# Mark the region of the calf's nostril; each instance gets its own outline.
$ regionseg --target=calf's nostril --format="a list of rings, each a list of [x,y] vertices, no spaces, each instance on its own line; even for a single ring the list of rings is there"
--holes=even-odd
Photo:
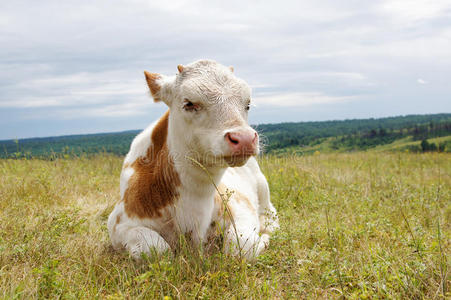
[[[238,145],[239,143],[239,139],[235,137],[232,136],[232,134],[228,133],[227,132],[226,137],[230,143],[235,144],[233,145]]]

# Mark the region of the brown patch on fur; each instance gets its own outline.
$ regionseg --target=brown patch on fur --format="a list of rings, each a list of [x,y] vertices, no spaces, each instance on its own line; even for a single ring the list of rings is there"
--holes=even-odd
[[[247,196],[238,191],[233,191],[229,199],[226,193],[227,188],[223,183],[218,186],[219,193],[216,190],[214,199],[217,210],[217,216],[220,218],[224,217],[228,220],[230,220],[229,212],[232,213],[231,208],[227,203],[227,206],[229,213],[225,212],[225,208],[223,199],[226,201],[230,200],[234,200],[240,203],[244,203],[248,207],[250,212],[254,214],[257,213],[256,209],[252,204]],[[222,193],[223,198],[218,194]]]
[[[159,97],[158,93],[160,90],[160,86],[156,81],[161,78],[161,75],[160,75],[156,73],[150,73],[146,71],[144,71],[145,77],[150,90],[155,102],[158,102],[162,100]]]
[[[256,208],[253,206],[248,197],[241,193],[237,191],[235,191],[234,196],[235,196],[234,198],[239,202],[244,202],[244,203],[249,209],[253,214],[256,214]]]
[[[169,155],[169,151],[167,145],[167,138],[169,111],[167,111],[160,119],[154,128],[151,137],[152,144],[147,151],[147,155],[139,158],[130,165],[135,170],[128,183],[128,187],[124,194],[124,208],[128,215],[140,218],[148,218],[161,217],[162,215],[160,210],[174,203],[179,195],[176,189],[180,184],[180,179],[173,165],[173,162]]]
[[[219,193],[218,194],[218,191],[216,191],[215,198],[215,204],[218,208],[218,217],[220,217],[224,215],[224,205],[223,200],[219,194],[221,192],[222,196],[223,194],[224,200],[228,200],[226,193],[227,187],[223,184],[222,183],[218,186]],[[237,201],[238,202],[243,202],[249,209],[253,214],[256,214],[257,212],[256,208],[254,207],[248,197],[242,193],[238,191],[233,191],[232,195],[230,196],[230,200],[233,199]],[[229,217],[227,213],[226,212],[225,217]],[[228,204],[227,206],[230,211],[230,207]]]
[[[121,219],[121,215],[119,213],[116,218],[116,221],[113,227],[113,232],[117,231],[116,230],[117,225],[119,224]]]
[[[220,184],[218,185],[218,189],[215,193],[214,199],[215,205],[217,208],[217,216],[221,218],[223,216],[227,218],[229,217],[228,214],[224,214],[225,205],[224,200],[227,201],[228,201],[228,197],[226,194],[226,187],[224,184]],[[221,196],[222,194],[222,198]]]

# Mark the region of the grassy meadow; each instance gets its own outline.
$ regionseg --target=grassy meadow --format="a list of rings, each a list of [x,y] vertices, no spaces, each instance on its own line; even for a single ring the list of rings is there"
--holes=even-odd
[[[175,255],[169,254],[151,257],[141,264],[132,260],[126,254],[114,252],[110,245],[106,225],[107,218],[119,196],[119,177],[122,158],[110,155],[98,155],[94,157],[59,159],[53,161],[36,159],[0,160],[0,298],[80,298],[129,299],[225,298],[234,299],[337,298],[344,297],[352,299],[389,298],[438,299],[451,298],[450,260],[451,238],[451,153],[414,153],[358,152],[345,154],[318,154],[307,156],[260,157],[261,166],[270,184],[272,201],[278,210],[281,228],[272,238],[270,248],[253,263],[219,253],[204,257],[194,250],[186,249]]]

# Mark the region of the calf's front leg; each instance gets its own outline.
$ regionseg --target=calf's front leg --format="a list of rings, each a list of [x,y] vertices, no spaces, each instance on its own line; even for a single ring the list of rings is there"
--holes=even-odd
[[[125,231],[121,233],[123,237],[122,244],[127,250],[133,258],[137,260],[141,258],[143,254],[151,255],[157,253],[157,254],[162,253],[170,249],[169,245],[157,232],[146,227],[138,226],[134,227],[123,229]],[[121,230],[120,228],[117,230]]]
[[[121,204],[110,214],[108,221],[108,230],[113,246],[116,250],[122,249],[126,249],[134,259],[140,259],[143,254],[147,254],[162,253],[170,249],[169,245],[159,233],[147,227],[140,225],[125,217],[124,213],[121,210]]]
[[[230,208],[231,216],[233,220],[230,221],[224,234],[225,242],[225,251],[237,256],[243,257],[249,260],[254,260],[269,244],[269,236],[267,233],[260,235],[260,226],[258,217],[256,214],[241,206],[232,204]]]

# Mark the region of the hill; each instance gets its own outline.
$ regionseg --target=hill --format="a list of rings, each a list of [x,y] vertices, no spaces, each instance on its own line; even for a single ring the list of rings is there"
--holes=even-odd
[[[440,144],[428,143],[433,146],[421,148],[421,141],[433,138],[444,137],[451,137],[451,114],[431,114],[429,115],[413,115],[373,119],[359,119],[339,121],[307,122],[271,124],[259,125],[257,128],[266,141],[266,151],[270,153],[300,152],[305,153],[319,150],[325,152],[366,150],[376,148],[382,145],[395,145],[396,150],[403,150],[408,149],[412,151],[434,150],[451,151],[451,139],[441,139]],[[405,143],[405,147],[401,147],[400,142]],[[388,146],[385,150],[392,149]]]
[[[259,132],[264,145],[265,152],[277,154],[292,153],[311,153],[316,151],[329,152],[341,152],[374,149],[383,150],[442,151],[451,152],[451,113],[442,114],[413,115],[373,119],[361,119],[334,121],[305,122],[270,124],[263,124],[254,126]],[[49,158],[56,156],[67,156],[99,153],[104,152],[120,155],[125,155],[128,151],[131,142],[140,130],[133,130],[123,132],[39,138],[0,141],[0,158],[36,157]]]
[[[32,138],[0,141],[0,158],[13,157],[36,157],[45,158],[57,155],[74,155],[91,154],[103,152],[112,153],[118,155],[124,155],[128,152],[132,139],[142,130],[132,130],[120,132],[62,136],[54,137]]]

